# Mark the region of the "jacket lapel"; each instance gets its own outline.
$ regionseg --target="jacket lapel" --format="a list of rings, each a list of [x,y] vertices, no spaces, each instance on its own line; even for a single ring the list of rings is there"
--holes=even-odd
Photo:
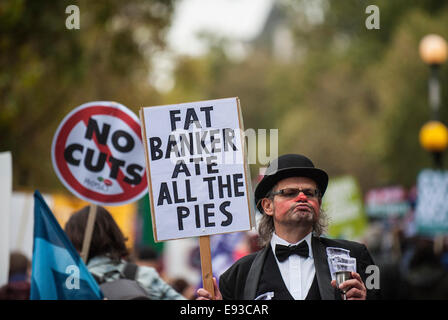
[[[322,300],[335,300],[335,293],[334,289],[331,285],[331,277],[329,268],[328,263],[326,251],[325,247],[317,237],[313,236],[312,239],[312,248],[316,273],[318,284],[319,289]]]
[[[259,251],[254,259],[254,260],[248,273],[247,279],[246,279],[243,297],[244,300],[254,300],[256,296],[256,292],[260,277],[262,272],[265,259],[268,252],[271,248],[270,243],[265,248]]]
[[[325,247],[318,238],[313,236],[312,239],[312,248],[314,259],[316,274],[319,290],[322,300],[334,300],[338,298],[335,294],[335,290],[331,285],[331,277],[327,259],[326,249]],[[259,282],[268,250],[271,250],[270,243],[256,255],[247,276],[244,290],[243,299],[247,300],[251,300],[255,299],[257,287]]]

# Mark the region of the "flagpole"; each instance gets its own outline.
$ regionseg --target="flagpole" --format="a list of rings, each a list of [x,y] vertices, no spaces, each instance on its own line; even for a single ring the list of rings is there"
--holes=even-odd
[[[91,204],[90,207],[87,223],[85,231],[82,250],[81,255],[81,257],[86,264],[87,264],[87,259],[90,247],[94,226],[95,221],[97,212],[97,205],[95,204]]]

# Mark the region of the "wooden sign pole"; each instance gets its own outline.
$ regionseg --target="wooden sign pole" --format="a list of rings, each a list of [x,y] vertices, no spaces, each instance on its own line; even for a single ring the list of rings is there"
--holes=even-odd
[[[215,299],[213,280],[211,257],[210,238],[207,234],[207,236],[200,236],[199,239],[200,250],[201,264],[202,276],[203,286],[207,291],[211,293],[213,299]]]
[[[91,204],[90,207],[89,214],[85,231],[82,250],[81,255],[81,257],[86,264],[87,264],[87,259],[90,247],[91,240],[92,238],[92,234],[94,229],[94,225],[96,217],[97,211],[97,205],[95,204]]]

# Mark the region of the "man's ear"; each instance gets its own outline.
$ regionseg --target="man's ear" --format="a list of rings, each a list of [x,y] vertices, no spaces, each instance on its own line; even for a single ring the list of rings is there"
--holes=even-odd
[[[261,205],[263,209],[264,212],[268,215],[272,216],[273,214],[273,200],[272,200],[268,198],[263,198],[261,201]]]

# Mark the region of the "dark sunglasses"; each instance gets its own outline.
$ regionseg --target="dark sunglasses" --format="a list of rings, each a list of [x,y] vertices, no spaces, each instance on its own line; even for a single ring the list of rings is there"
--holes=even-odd
[[[272,197],[276,195],[279,195],[283,197],[291,199],[297,197],[301,192],[308,198],[317,198],[321,195],[319,189],[310,188],[306,189],[294,188],[286,188],[270,194],[269,197]]]

